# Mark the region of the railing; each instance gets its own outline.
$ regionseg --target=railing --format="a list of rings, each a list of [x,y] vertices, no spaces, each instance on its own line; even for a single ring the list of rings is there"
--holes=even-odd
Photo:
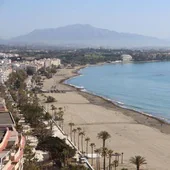
[[[73,148],[77,151],[79,156],[82,157],[82,154],[78,149],[72,142],[71,140],[67,138],[67,140]],[[52,120],[55,124],[59,131],[65,136],[66,136],[66,133],[62,130],[60,126],[57,125],[56,120],[55,122],[53,118]],[[85,162],[85,163],[90,170],[94,170],[94,169],[88,161],[87,158]],[[47,110],[41,105],[39,106],[43,107],[44,112],[47,113]]]
[[[10,136],[10,132],[9,128],[6,128],[6,132],[4,137],[1,143],[0,144],[0,150],[1,152],[4,148],[5,150],[6,145],[7,147],[8,140]]]
[[[7,163],[9,160],[8,158],[8,160],[5,158],[9,157],[10,153],[10,151],[8,151],[4,156],[0,158],[0,170],[2,170],[5,165],[6,165],[5,162]]]
[[[82,157],[82,154],[74,144],[68,137],[67,140],[72,147],[77,151],[79,156]],[[90,170],[94,170],[94,169],[88,161],[87,158],[85,162],[84,162],[86,165]],[[60,126],[58,126],[56,122],[53,120],[55,124],[59,130],[63,135],[66,135],[62,129],[61,130]]]
[[[25,137],[23,136],[21,136],[21,140],[20,141],[18,150],[15,154],[12,160],[13,162],[17,162],[21,159],[23,155],[23,151],[25,144]]]
[[[3,170],[11,170],[13,166],[11,160],[9,160],[7,164],[3,167]]]

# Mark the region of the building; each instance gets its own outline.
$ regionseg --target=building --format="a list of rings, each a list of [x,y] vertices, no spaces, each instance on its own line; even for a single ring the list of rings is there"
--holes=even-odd
[[[1,105],[0,114],[0,170],[23,170],[23,155],[25,143],[25,137],[21,134],[17,132],[14,126],[15,126],[15,122],[11,114],[7,110],[5,106],[3,110],[3,103],[4,102],[0,101],[0,107]]]
[[[45,68],[50,67],[52,66],[50,65],[53,65],[57,66],[57,67],[61,65],[61,60],[56,58],[54,59],[47,58],[49,59],[44,59],[44,66]]]
[[[45,59],[44,64],[44,68],[51,67],[51,59]]]
[[[123,62],[127,62],[132,61],[132,56],[127,54],[123,54],[122,56],[121,54],[121,57],[123,61]]]
[[[51,62],[51,64],[57,66],[57,67],[61,65],[61,60],[59,59],[53,59]]]
[[[7,81],[8,77],[10,74],[11,72],[12,74],[11,61],[11,60],[6,58],[2,60],[0,60],[0,83],[5,83],[3,82]]]

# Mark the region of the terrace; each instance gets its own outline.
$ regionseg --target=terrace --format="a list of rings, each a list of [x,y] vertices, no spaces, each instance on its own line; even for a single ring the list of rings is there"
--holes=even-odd
[[[21,134],[17,134],[19,133],[14,129],[12,130],[6,130],[6,132],[1,131],[1,137],[2,142],[0,144],[1,147],[0,152],[0,169],[10,169],[14,167],[19,166],[19,163],[23,156],[23,151],[25,144],[25,139]],[[7,133],[11,134],[7,137]]]
[[[14,127],[15,123],[12,116],[9,112],[1,112],[1,109],[0,111],[0,170],[9,170],[15,168],[16,169],[21,166],[21,162],[23,157],[23,151],[25,144],[25,138],[20,134],[18,134],[18,133]]]

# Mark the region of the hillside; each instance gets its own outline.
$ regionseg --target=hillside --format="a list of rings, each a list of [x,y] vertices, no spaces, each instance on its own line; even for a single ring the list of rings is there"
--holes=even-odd
[[[97,28],[90,25],[85,25],[78,24],[74,25],[71,25],[63,27],[44,29],[38,29],[31,32],[25,35],[19,36],[11,39],[10,42],[15,43],[20,43],[37,44],[58,45],[68,45],[89,46],[113,46],[117,47],[119,46],[123,47],[142,46],[164,46],[168,45],[168,41],[152,37],[135,34],[125,33],[120,33],[115,31],[111,31],[106,29]]]

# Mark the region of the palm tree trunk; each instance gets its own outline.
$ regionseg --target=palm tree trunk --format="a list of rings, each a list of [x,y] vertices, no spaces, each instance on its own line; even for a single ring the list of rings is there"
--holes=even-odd
[[[62,131],[64,128],[63,127],[64,123],[64,119],[63,121],[62,119],[61,126]]]
[[[78,151],[79,149],[79,142],[80,144],[79,139],[79,133],[78,136]]]
[[[109,156],[109,170],[111,170],[111,156]]]
[[[93,167],[93,147],[91,147],[91,154],[92,152],[91,159],[91,163]]]
[[[138,164],[137,166],[137,170],[139,170],[140,166]]]
[[[98,159],[98,169],[100,170],[100,156]]]
[[[96,164],[96,170],[98,170],[98,155],[97,153]]]
[[[70,136],[72,142],[72,126],[70,126]]]
[[[83,152],[83,136],[82,134],[81,140],[81,144],[82,146],[81,145],[82,149],[82,154]]]
[[[75,133],[74,131],[74,145],[76,145]]]
[[[86,153],[88,156],[88,140],[86,143]]]
[[[104,154],[103,165],[103,169],[105,170],[106,157]]]
[[[104,153],[103,164],[103,170],[105,170],[106,158],[105,154]],[[105,148],[105,140],[103,140],[103,152]]]

